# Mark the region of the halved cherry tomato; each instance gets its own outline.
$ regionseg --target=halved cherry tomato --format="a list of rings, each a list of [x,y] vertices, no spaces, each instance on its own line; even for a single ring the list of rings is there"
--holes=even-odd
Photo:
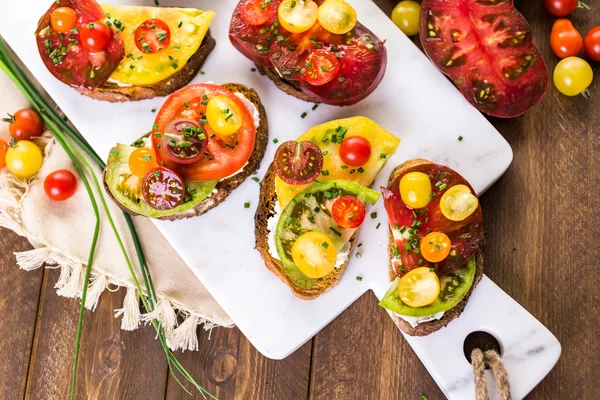
[[[77,179],[71,171],[65,170],[59,170],[51,173],[44,179],[44,189],[47,196],[51,199],[57,201],[63,201],[68,199],[75,194],[77,187]]]
[[[210,128],[217,134],[223,136],[229,136],[237,132],[241,127],[243,122],[241,111],[237,104],[228,97],[218,95],[211,98],[208,102],[206,110],[206,115]]]
[[[451,250],[451,240],[447,235],[441,232],[431,232],[421,239],[420,244],[420,252],[426,260],[432,263],[438,263],[446,259]]]
[[[477,197],[473,194],[468,186],[460,184],[452,187],[444,192],[440,201],[440,208],[443,215],[447,218],[453,221],[463,221],[476,211],[479,207],[479,202]]]
[[[168,125],[161,141],[161,150],[166,157],[177,164],[191,164],[199,160],[204,156],[204,152],[207,148],[209,139],[200,126],[200,124],[194,120],[185,118],[181,118],[173,121]]]
[[[33,137],[40,136],[43,132],[43,121],[39,114],[35,110],[29,109],[23,109],[18,111],[13,115],[9,114],[9,118],[3,118],[2,121],[9,123],[9,132],[11,136],[18,140],[29,140]]]
[[[433,303],[439,295],[440,291],[440,283],[437,274],[426,267],[420,267],[410,271],[400,279],[398,290],[399,296],[403,303],[411,307],[422,307]]]
[[[77,20],[77,16],[75,12],[72,8],[68,7],[58,7],[52,12],[51,17],[51,24],[53,29],[58,32],[62,33],[66,33],[70,31],[75,25]]]
[[[350,31],[356,26],[357,20],[357,15],[354,8],[344,0],[325,0],[325,2],[319,6],[317,17],[319,22],[324,29],[334,34],[345,34]]]
[[[409,207],[415,209],[425,208],[431,200],[432,187],[430,178],[424,172],[409,172],[401,178],[399,186],[402,201]]]
[[[286,183],[296,185],[307,184],[315,181],[320,174],[323,166],[323,154],[317,145],[309,141],[304,141],[300,142],[294,141],[286,141],[276,151],[274,162],[274,166],[277,176]]]
[[[283,0],[278,7],[278,18],[283,28],[292,33],[299,33],[307,31],[314,26],[317,20],[317,15],[319,7],[315,1],[311,0]]]
[[[90,52],[94,53],[103,51],[107,49],[110,43],[112,36],[110,28],[102,21],[96,21],[94,22],[90,22],[84,25],[80,30],[81,45]]]
[[[0,169],[4,168],[6,165],[6,154],[9,147],[8,143],[0,138]]]
[[[145,53],[150,54],[155,53],[165,48],[167,48],[170,42],[170,29],[166,23],[159,19],[148,19],[138,26],[135,32],[135,43],[139,50]]]
[[[550,38],[551,47],[556,56],[562,59],[571,56],[577,56],[581,51],[583,47],[583,40],[581,35],[569,20],[565,18],[559,18],[554,22]]]
[[[128,161],[129,167],[132,173],[137,176],[141,178],[145,176],[148,171],[158,166],[154,150],[146,147],[142,147],[133,151],[130,156]]]
[[[589,31],[585,38],[584,44],[586,53],[589,58],[596,61],[600,61],[600,26],[597,26]]]
[[[268,21],[271,16],[273,6],[272,2],[267,2],[264,0],[251,0],[243,5],[241,14],[244,21],[250,25],[258,26],[264,24]]]
[[[337,252],[333,243],[329,237],[323,233],[315,231],[310,231],[299,237],[294,243],[292,247],[292,259],[301,272],[308,277],[314,279],[319,279],[329,274],[334,270],[337,259]]]
[[[331,214],[334,221],[340,226],[344,228],[358,228],[364,221],[366,214],[366,208],[363,202],[352,196],[344,196],[337,199],[333,204]]]
[[[334,79],[338,72],[340,67],[338,59],[333,52],[322,49],[318,49],[309,54],[305,61],[304,67],[306,71],[303,75],[306,82],[312,85],[317,86],[325,85],[326,84]]]
[[[559,17],[564,17],[570,15],[578,6],[580,0],[545,0],[544,3],[547,10],[553,15]]]
[[[29,179],[39,172],[43,162],[43,158],[42,151],[33,142],[25,140],[18,141],[7,150],[6,157],[6,165],[11,173],[16,177],[22,179]]]
[[[169,210],[174,208],[181,204],[184,198],[185,192],[185,188],[183,180],[180,176],[170,169],[162,167],[156,167],[148,172],[143,179],[142,186],[142,193],[145,200],[152,208],[159,210]]]
[[[340,146],[340,157],[346,165],[356,167],[364,165],[369,161],[371,154],[371,144],[366,138],[359,136],[352,136],[344,139]]]

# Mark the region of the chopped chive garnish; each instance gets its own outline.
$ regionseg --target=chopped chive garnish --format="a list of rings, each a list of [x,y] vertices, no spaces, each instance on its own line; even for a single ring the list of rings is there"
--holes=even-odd
[[[274,140],[273,138],[273,143],[276,144],[277,144],[279,140],[276,138]]]
[[[250,204],[251,203],[248,202],[244,203],[244,208],[246,208],[246,209],[250,208]]]
[[[329,247],[329,244],[327,242],[323,242],[322,245],[322,247],[327,248]]]
[[[362,281],[364,279],[360,276],[356,276],[356,280],[358,281]],[[359,254],[361,253],[357,253],[357,257],[358,255]]]
[[[342,237],[340,236],[342,236],[341,232],[337,231],[335,228],[331,227],[330,226],[330,230],[338,236]]]
[[[381,154],[380,152],[380,158],[382,159],[386,159],[387,157],[387,153],[382,152]]]
[[[377,228],[378,230],[381,225],[381,223],[378,223],[376,227],[376,230]]]
[[[303,112],[301,115],[301,119],[302,117],[303,119],[307,116],[307,112]]]
[[[435,273],[435,269],[433,268],[429,268],[429,272],[433,273],[434,271]]]
[[[260,181],[260,179],[256,177],[254,177],[250,179],[254,180],[252,181],[259,183]]]
[[[460,141],[464,140],[463,139],[463,136],[459,136],[458,139]]]
[[[312,108],[313,111],[316,110],[319,105],[320,104],[314,104]]]
[[[372,212],[371,215],[371,219],[376,219],[377,217],[377,212]]]

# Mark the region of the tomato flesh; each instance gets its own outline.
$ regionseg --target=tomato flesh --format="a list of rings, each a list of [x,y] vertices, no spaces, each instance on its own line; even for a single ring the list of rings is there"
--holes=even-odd
[[[306,71],[303,77],[308,84],[316,86],[324,85],[334,79],[339,70],[339,63],[333,52],[326,50],[318,49],[309,54],[305,61],[305,65],[304,67]]]
[[[243,19],[247,24],[255,26],[265,24],[270,18],[273,12],[274,7],[271,3],[267,3],[263,0],[251,0],[246,2],[241,9],[241,15]]]
[[[30,140],[32,137],[41,136],[44,127],[43,120],[37,112],[31,109],[23,109],[18,111],[13,115],[2,120],[9,123],[9,132],[12,137],[18,140]]]
[[[508,118],[519,116],[533,107],[544,95],[548,86],[548,70],[538,50],[532,40],[530,27],[525,19],[515,8],[512,0],[497,0],[492,2],[487,0],[424,0],[422,4],[421,19],[421,42],[426,53],[441,71],[452,78],[466,99],[479,110],[493,116]]]
[[[148,19],[138,26],[135,32],[135,43],[139,50],[147,54],[155,53],[165,48],[167,48],[170,42],[170,29],[166,23],[159,19]]]
[[[185,195],[185,187],[183,179],[173,171],[167,168],[161,167],[156,167],[148,172],[143,179],[142,186],[142,193],[145,200],[152,208],[159,210],[169,210],[174,208],[182,203]]]
[[[323,163],[323,154],[317,145],[309,141],[287,141],[278,148],[274,160],[274,166],[277,176],[286,183],[296,185],[308,184],[316,180],[322,171]]]
[[[211,84],[195,84],[179,90],[170,96],[156,116],[152,138],[155,150],[160,163],[176,172],[187,180],[198,181],[211,181],[225,178],[242,169],[252,154],[256,138],[256,129],[253,118],[246,106],[238,97],[228,90],[220,86]],[[162,143],[165,136],[173,125],[174,121],[181,121],[182,118],[187,119],[198,118],[200,131],[194,133],[194,137],[185,138],[191,142],[193,138],[198,151],[193,151],[195,156],[187,163],[176,162],[167,155],[171,152],[165,149]],[[226,137],[221,137],[214,134],[207,123],[206,114],[206,107],[211,98],[219,95],[227,97],[239,107],[242,123],[241,128],[235,133]],[[184,157],[186,160],[191,153]],[[194,140],[207,143],[198,143]]]
[[[364,221],[366,214],[366,207],[362,202],[355,197],[349,196],[344,196],[337,199],[333,204],[331,213],[334,221],[340,226],[344,228],[358,228]]]
[[[47,196],[51,199],[57,201],[63,201],[68,199],[75,194],[77,187],[77,179],[71,171],[65,170],[59,170],[53,172],[46,177],[44,183],[44,189]]]
[[[419,267],[434,268],[438,276],[443,276],[463,266],[472,258],[483,243],[483,219],[480,205],[468,218],[461,221],[451,221],[442,214],[440,207],[440,200],[445,191],[458,184],[463,184],[473,190],[463,177],[448,167],[435,164],[422,164],[407,169],[396,177],[388,189],[383,189],[384,204],[389,218],[391,228],[394,234],[397,249],[393,262],[398,276],[402,276],[409,271]],[[414,210],[405,205],[401,198],[399,184],[403,176],[412,172],[421,172],[427,174],[434,185],[432,189],[432,199],[426,207],[420,210]],[[443,232],[451,242],[448,256],[441,261],[433,264],[424,257],[420,250],[421,239],[433,232]]]

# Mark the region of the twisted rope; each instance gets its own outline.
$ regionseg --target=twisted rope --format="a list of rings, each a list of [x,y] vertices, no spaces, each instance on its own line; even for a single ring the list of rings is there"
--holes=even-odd
[[[473,369],[476,395],[476,400],[489,400],[489,396],[487,386],[487,381],[485,375],[485,371],[486,365],[490,367],[495,378],[498,392],[501,400],[511,400],[510,385],[508,380],[508,376],[501,357],[495,350],[489,350],[484,353],[476,347],[471,354],[471,361]]]

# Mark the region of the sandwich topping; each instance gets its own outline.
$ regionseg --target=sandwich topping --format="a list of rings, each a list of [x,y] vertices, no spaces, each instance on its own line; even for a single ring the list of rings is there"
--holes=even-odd
[[[357,21],[355,10],[343,0],[274,0],[270,1],[252,0],[241,0],[234,12],[230,27],[230,38],[234,46],[257,65],[275,70],[282,79],[294,85],[314,101],[335,105],[350,105],[364,99],[377,87],[385,72],[387,56],[384,44],[369,30]]]

